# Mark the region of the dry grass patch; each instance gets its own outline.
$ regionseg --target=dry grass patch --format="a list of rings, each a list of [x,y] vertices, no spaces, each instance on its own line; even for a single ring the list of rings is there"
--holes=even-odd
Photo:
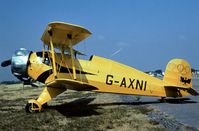
[[[80,130],[86,131],[91,130],[95,131],[114,130],[122,130],[126,131],[131,130],[166,130],[163,126],[153,122],[148,118],[146,114],[154,110],[145,105],[134,105],[129,103],[125,103],[121,101],[117,95],[102,94],[87,92],[77,92],[71,91],[64,93],[51,102],[49,104],[45,111],[37,114],[29,114],[24,111],[24,107],[26,102],[29,98],[37,98],[39,94],[42,90],[42,88],[27,88],[23,90],[23,93],[21,93],[22,85],[14,85],[10,86],[4,85],[0,87],[3,88],[0,92],[1,96],[0,97],[0,129],[3,130],[67,130],[77,131]]]

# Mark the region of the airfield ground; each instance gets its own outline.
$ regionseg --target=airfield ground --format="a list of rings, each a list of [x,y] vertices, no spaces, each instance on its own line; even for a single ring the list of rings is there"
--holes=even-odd
[[[137,101],[137,97],[132,97],[127,101],[125,96],[110,94],[87,92],[77,92],[68,90],[59,96],[55,99],[51,101],[43,112],[35,114],[29,114],[24,111],[24,107],[28,99],[37,98],[39,93],[42,91],[42,88],[38,88],[26,87],[23,90],[21,84],[13,84],[11,85],[0,85],[0,129],[3,130],[76,130],[74,131],[83,130],[87,131],[90,130],[122,130],[126,131],[135,130],[198,130],[195,127],[185,124],[180,123],[175,117],[168,114],[160,111],[158,106],[154,106],[150,102],[149,104]]]

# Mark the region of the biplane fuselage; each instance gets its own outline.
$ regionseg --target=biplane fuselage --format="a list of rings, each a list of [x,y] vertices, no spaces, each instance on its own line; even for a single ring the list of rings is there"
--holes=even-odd
[[[171,90],[166,90],[164,86],[164,82],[161,80],[126,65],[104,58],[97,56],[91,56],[90,60],[74,59],[74,65],[76,68],[75,73],[76,71],[76,81],[86,83],[97,88],[91,91],[112,93],[127,94],[144,95],[149,96],[170,97],[174,97],[185,96],[189,94],[181,89],[179,96]],[[47,64],[41,63],[41,61],[38,57],[36,53],[33,53],[30,57],[30,65],[28,68],[28,74],[34,79],[43,83],[47,84],[55,79],[54,78],[52,67],[49,60]],[[63,58],[60,53],[55,55],[56,64],[57,72],[57,79],[73,79],[73,73],[71,59],[70,55],[64,55]],[[81,91],[89,90],[91,89],[81,87],[68,85],[64,83],[63,88],[76,90]]]
[[[86,29],[80,26],[70,24],[61,22],[53,22],[48,25],[41,38],[44,44],[42,52],[31,52],[24,49],[17,50],[12,57],[12,59],[1,62],[3,67],[11,65],[12,72],[19,80],[29,80],[29,77],[37,81],[44,83],[45,87],[37,100],[29,100],[25,108],[27,112],[36,112],[41,111],[43,105],[61,93],[69,89],[80,91],[90,91],[111,93],[126,94],[163,97],[181,97],[189,95],[199,95],[192,87],[192,80],[191,67],[187,61],[180,59],[172,59],[167,65],[164,78],[161,80],[129,66],[111,60],[94,55],[90,57],[90,60],[85,60],[77,59],[75,55],[84,55],[72,47],[92,34]]]

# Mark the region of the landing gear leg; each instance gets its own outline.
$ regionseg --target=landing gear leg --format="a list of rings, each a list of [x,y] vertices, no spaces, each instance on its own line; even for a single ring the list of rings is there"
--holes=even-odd
[[[42,107],[40,103],[37,102],[39,101],[33,100],[29,100],[25,107],[25,111],[28,113],[36,113],[41,111]]]
[[[44,105],[53,98],[65,91],[65,89],[59,88],[45,87],[41,94],[40,95],[37,100],[29,100],[26,106],[25,107],[25,111],[29,113],[34,113],[41,112],[42,110],[42,106]]]

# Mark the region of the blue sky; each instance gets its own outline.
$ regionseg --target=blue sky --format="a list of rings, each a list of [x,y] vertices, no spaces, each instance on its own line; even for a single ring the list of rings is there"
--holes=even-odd
[[[76,24],[83,26],[92,32],[92,36],[74,48],[84,51],[89,56],[93,54],[112,59],[144,71],[159,69],[159,68],[164,70],[168,61],[173,58],[182,58],[187,60],[193,68],[199,69],[199,16],[199,0],[97,0],[61,0],[57,1],[49,0],[36,0],[32,1],[22,0],[0,0],[0,42],[1,46],[0,53],[0,61],[10,58],[15,50],[22,47],[34,51],[39,51],[42,47],[41,36],[48,23],[54,21],[61,21]],[[11,74],[10,68],[4,68],[0,67],[0,81],[5,80],[15,79]]]

